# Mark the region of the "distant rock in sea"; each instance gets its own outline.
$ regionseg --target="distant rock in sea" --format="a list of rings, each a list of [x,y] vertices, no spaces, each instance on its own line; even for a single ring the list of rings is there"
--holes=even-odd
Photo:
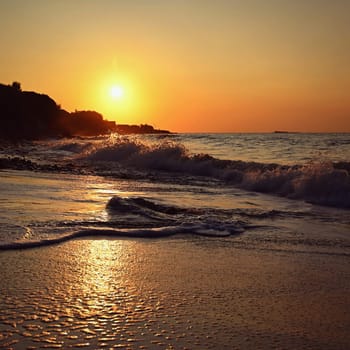
[[[296,134],[300,132],[293,131],[277,130],[272,133],[283,134]]]
[[[154,127],[150,125],[147,124],[135,125],[119,124],[115,126],[115,131],[120,134],[170,134],[170,131],[166,130],[154,129]]]

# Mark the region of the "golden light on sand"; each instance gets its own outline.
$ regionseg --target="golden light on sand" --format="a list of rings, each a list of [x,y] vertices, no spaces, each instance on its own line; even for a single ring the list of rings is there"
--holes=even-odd
[[[101,239],[103,240],[91,240],[88,245],[88,251],[84,252],[85,262],[81,262],[84,266],[84,273],[82,273],[82,279],[83,279],[85,288],[91,292],[94,291],[101,291],[107,294],[111,287],[109,283],[113,269],[118,265],[118,261],[113,254],[116,253],[111,250],[107,240]]]

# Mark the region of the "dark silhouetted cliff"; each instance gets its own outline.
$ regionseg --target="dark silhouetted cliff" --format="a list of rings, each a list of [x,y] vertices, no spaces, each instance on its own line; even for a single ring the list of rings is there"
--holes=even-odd
[[[21,91],[19,83],[13,83],[12,87],[0,84],[0,137],[7,139],[36,139],[46,137],[56,136],[59,131],[59,127],[58,122],[61,117],[61,111],[58,105],[49,96],[33,92]]]
[[[123,134],[164,133],[169,133],[168,131],[155,129],[149,125],[118,125],[113,121],[104,120],[100,113],[93,111],[77,111],[70,113],[60,108],[53,99],[46,95],[27,91],[22,91],[20,83],[15,82],[11,85],[0,84],[0,139],[13,141],[24,140],[34,140],[55,137],[90,136],[94,136],[116,132]]]
[[[90,136],[109,133],[115,129],[115,123],[104,120],[101,114],[91,111],[85,111],[70,113],[60,108],[53,99],[46,95],[22,90],[19,82],[15,82],[11,85],[0,84],[0,139],[13,140],[13,141],[26,139],[30,140],[54,137],[67,137],[79,135],[84,136]]]

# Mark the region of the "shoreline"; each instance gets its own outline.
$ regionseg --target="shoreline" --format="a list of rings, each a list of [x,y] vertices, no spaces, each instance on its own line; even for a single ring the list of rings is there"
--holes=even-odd
[[[249,250],[228,246],[221,239],[183,238],[178,237],[159,240],[123,239],[72,240],[59,245],[22,251],[0,251],[0,260],[2,268],[0,326],[0,347],[18,349],[39,347],[60,348],[79,347],[89,349],[99,348],[220,349],[269,349],[274,348],[293,349],[297,348],[314,349],[347,349],[350,343],[349,329],[350,321],[348,296],[350,289],[350,272],[348,268],[348,257]]]

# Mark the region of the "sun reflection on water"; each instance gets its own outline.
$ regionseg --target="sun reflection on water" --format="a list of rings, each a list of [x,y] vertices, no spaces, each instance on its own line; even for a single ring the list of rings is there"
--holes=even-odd
[[[96,240],[90,240],[88,243],[88,248],[82,256],[82,265],[81,284],[87,293],[101,293],[106,294],[112,290],[118,282],[117,276],[114,275],[115,270],[120,270],[121,266],[120,257],[121,253],[118,249],[118,245],[114,245],[114,250],[110,248],[109,240],[101,239]],[[120,274],[118,274],[119,278]]]

